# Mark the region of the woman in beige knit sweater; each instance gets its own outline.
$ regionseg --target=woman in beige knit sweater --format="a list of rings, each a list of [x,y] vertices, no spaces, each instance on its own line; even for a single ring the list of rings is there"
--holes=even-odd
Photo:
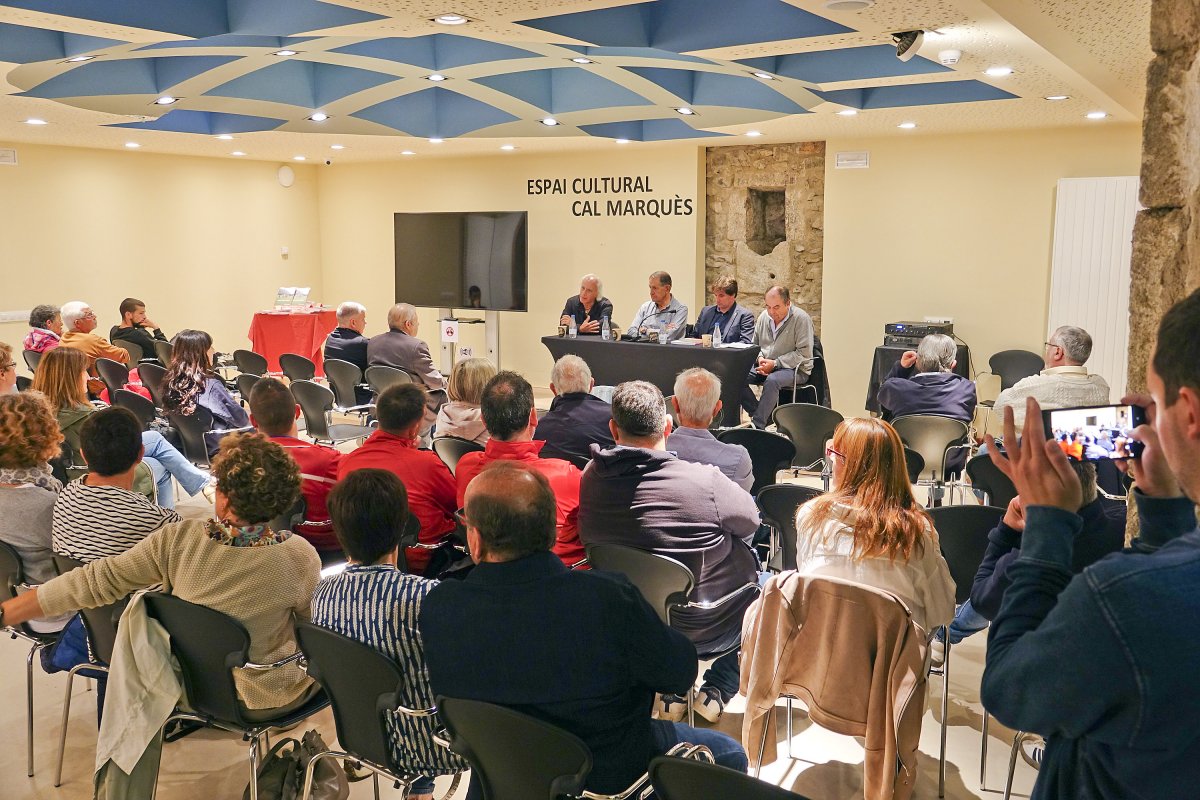
[[[135,590],[161,584],[165,592],[224,613],[246,626],[250,639],[249,657],[254,663],[272,663],[296,652],[292,618],[309,619],[312,594],[319,579],[320,562],[315,550],[304,539],[287,531],[272,531],[266,523],[293,505],[300,494],[299,468],[281,447],[257,433],[226,436],[211,469],[216,480],[215,518],[167,524],[123,554],[98,560],[54,579],[0,606],[0,625],[110,604]],[[240,700],[250,716],[265,718],[305,703],[317,690],[310,678],[294,664],[265,672],[234,673]]]

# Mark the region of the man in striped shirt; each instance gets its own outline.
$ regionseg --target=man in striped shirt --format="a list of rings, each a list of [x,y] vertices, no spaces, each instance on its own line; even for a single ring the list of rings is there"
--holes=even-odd
[[[132,413],[121,407],[111,407],[91,414],[82,426],[80,437],[82,456],[89,466],[89,473],[66,485],[54,504],[52,526],[52,551],[85,563],[123,553],[166,524],[180,521],[181,517],[174,511],[160,507],[132,490],[135,470],[143,455],[140,423]]]

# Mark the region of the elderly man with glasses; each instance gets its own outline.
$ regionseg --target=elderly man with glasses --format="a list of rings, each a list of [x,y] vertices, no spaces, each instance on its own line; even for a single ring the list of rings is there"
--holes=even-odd
[[[1084,365],[1092,353],[1092,337],[1082,328],[1062,325],[1053,332],[1046,343],[1044,358],[1046,368],[1036,375],[1025,378],[1000,393],[994,404],[994,411],[998,418],[1003,418],[1003,408],[1013,408],[1016,427],[1023,425],[1026,398],[1033,397],[1043,409],[1104,405],[1109,403],[1110,387],[1100,375],[1090,374]]]
[[[97,316],[88,303],[81,301],[70,301],[62,307],[61,314],[64,331],[60,346],[80,350],[87,358],[87,368],[90,374],[95,374],[95,363],[98,358],[106,358],[128,365],[131,357],[129,351],[111,344],[108,340],[94,333],[97,326]]]

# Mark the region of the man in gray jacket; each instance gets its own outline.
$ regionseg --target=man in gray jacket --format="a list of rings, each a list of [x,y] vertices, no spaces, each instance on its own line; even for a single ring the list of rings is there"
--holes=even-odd
[[[685,461],[716,466],[724,474],[748,492],[754,484],[752,461],[745,447],[719,441],[708,428],[722,409],[720,378],[705,369],[696,367],[681,372],[674,383],[674,395],[671,399],[679,424],[666,440],[666,449]]]
[[[814,330],[811,318],[805,311],[791,304],[789,289],[777,284],[767,291],[764,298],[766,307],[757,319],[754,339],[760,350],[755,367],[750,373],[742,395],[742,407],[749,413],[756,428],[764,429],[770,421],[772,413],[778,404],[780,389],[805,383],[813,367],[813,352]],[[749,384],[759,384],[763,386],[761,398],[756,398]]]
[[[415,307],[405,302],[393,306],[388,313],[388,331],[372,337],[367,346],[367,360],[370,367],[378,365],[404,369],[424,384],[428,392],[428,407],[425,424],[421,427],[423,435],[431,428],[436,418],[437,409],[447,401],[445,390],[447,382],[432,360],[428,344],[417,337],[419,325],[419,318]]]

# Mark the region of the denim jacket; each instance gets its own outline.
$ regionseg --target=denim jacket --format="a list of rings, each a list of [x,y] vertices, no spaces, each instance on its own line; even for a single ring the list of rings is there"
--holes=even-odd
[[[1043,734],[1048,742],[1032,798],[1194,798],[1200,785],[1200,682],[1196,678],[1200,655],[1200,537],[1192,502],[1185,498],[1153,498],[1136,494],[1142,536],[1123,552],[1107,556],[1071,578],[1072,543],[1082,524],[1079,516],[1051,507],[1030,506],[1020,556],[1008,570],[1012,580],[990,632],[982,690],[983,705],[1008,727]]]

